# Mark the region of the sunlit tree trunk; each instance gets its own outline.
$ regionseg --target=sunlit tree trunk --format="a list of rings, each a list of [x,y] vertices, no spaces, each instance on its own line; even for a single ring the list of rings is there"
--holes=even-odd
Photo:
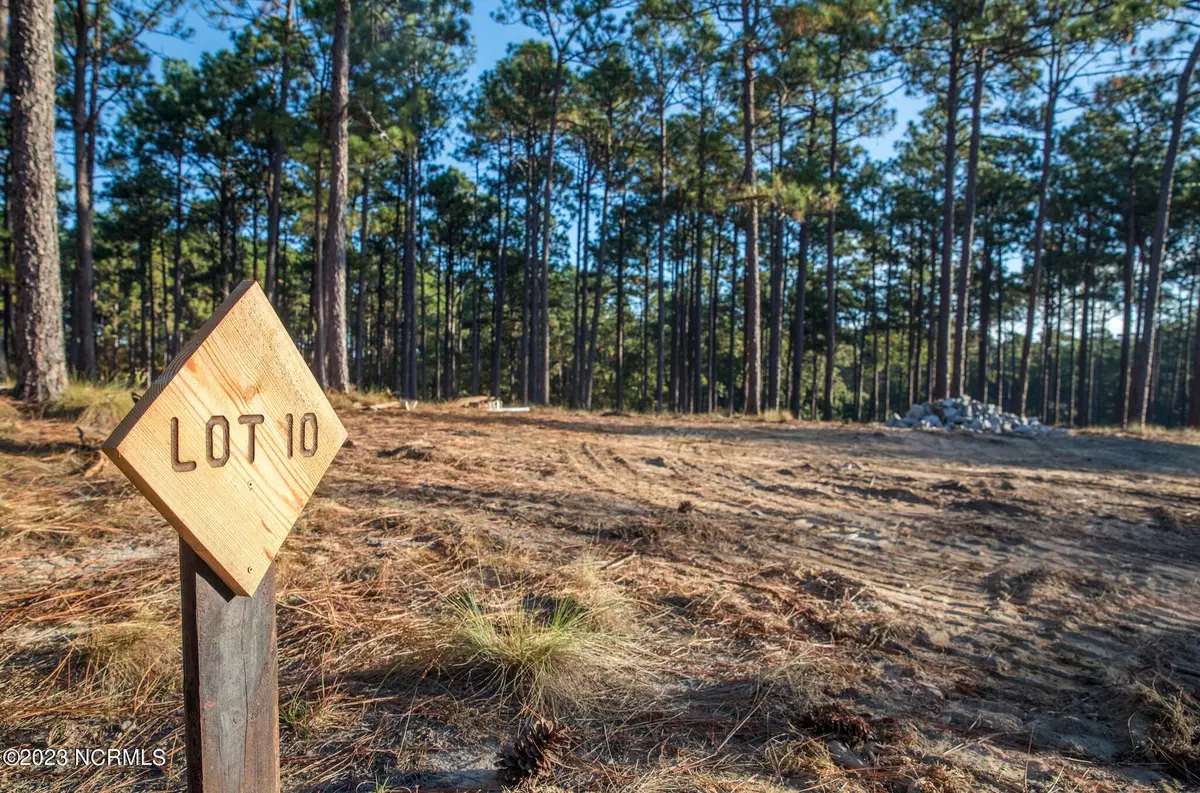
[[[784,286],[783,269],[783,220],[779,197],[777,191],[772,200],[770,218],[770,313],[769,320],[770,336],[768,344],[768,373],[766,409],[776,411],[780,408],[780,400],[783,314],[784,310],[783,290]],[[777,122],[776,143],[778,150],[778,158],[772,157],[772,171],[783,166],[784,150],[784,118],[782,98],[777,105]]]
[[[71,319],[72,333],[71,347],[73,367],[79,376],[88,379],[96,378],[96,356],[93,305],[94,277],[93,250],[94,246],[92,192],[92,174],[88,153],[88,136],[92,134],[88,101],[88,76],[91,24],[88,13],[89,5],[86,0],[76,0],[73,9],[74,37],[72,101],[71,123],[74,142],[74,183],[76,223],[75,246],[76,265]]]
[[[551,230],[553,219],[553,192],[558,119],[565,69],[565,51],[559,51],[557,59],[551,101],[550,119],[547,140],[545,181],[542,210],[543,216],[541,227],[541,261],[535,280],[535,301],[532,307],[536,319],[534,331],[537,378],[532,396],[533,400],[540,404],[548,404],[550,394],[549,331],[549,279],[551,244]]]
[[[1144,327],[1135,352],[1130,395],[1131,418],[1142,424],[1146,423],[1150,390],[1149,374],[1153,365],[1157,326],[1157,308],[1161,282],[1163,253],[1167,234],[1176,163],[1184,124],[1187,116],[1190,83],[1200,55],[1200,39],[1195,43],[1179,79],[1170,135],[1161,174],[1160,185],[1143,308]]]
[[[950,347],[953,242],[955,205],[954,192],[957,146],[958,84],[961,43],[958,31],[958,22],[956,18],[951,24],[948,85],[946,97],[946,121],[944,151],[944,179],[942,233],[939,285],[939,301],[935,380],[932,391],[932,399],[945,399],[949,394],[948,374]],[[965,314],[965,300],[958,308],[960,314]]]
[[[62,305],[57,228],[56,174],[54,154],[55,96],[54,48],[54,4],[48,0],[18,0],[12,4],[10,58],[12,128],[12,226],[17,297],[15,334],[18,377],[16,396],[29,402],[44,403],[59,397],[66,388],[67,380],[62,320]]]
[[[335,9],[331,103],[333,113],[331,121],[331,159],[328,222],[325,243],[324,270],[326,287],[324,298],[328,321],[325,335],[328,359],[327,368],[327,384],[330,389],[343,393],[349,391],[347,343],[346,290],[347,229],[346,216],[348,153],[348,101],[350,0],[336,0]]]
[[[323,387],[326,383],[325,312],[324,307],[325,285],[323,274],[323,264],[324,254],[322,212],[322,186],[323,146],[318,145],[315,173],[314,222],[314,242],[313,251],[314,263],[311,284],[310,312],[313,329],[312,359],[311,365],[314,376]]]
[[[582,408],[591,410],[598,337],[599,317],[602,299],[603,271],[606,261],[608,234],[609,203],[611,188],[610,180],[611,146],[606,146],[604,174],[603,178],[604,182],[598,246],[594,267],[595,273],[591,322],[588,343],[586,365],[584,373]]]
[[[759,218],[755,161],[756,116],[755,91],[757,42],[752,33],[757,27],[758,6],[753,0],[741,0],[743,42],[741,55],[742,87],[743,186],[748,196],[744,213],[745,245],[745,318],[746,400],[744,411],[750,415],[759,415],[762,386],[762,358],[761,351],[759,255],[758,248]]]
[[[986,53],[982,48],[975,56],[971,108],[971,127],[967,167],[967,179],[964,194],[964,212],[961,253],[956,285],[956,304],[958,308],[955,318],[954,343],[954,366],[951,385],[951,396],[961,396],[968,390],[967,341],[967,329],[969,314],[968,290],[971,281],[972,251],[974,243],[977,196],[977,181],[981,133],[982,102],[985,71],[984,64]],[[986,387],[986,376],[980,382],[980,388]],[[986,335],[986,331],[981,334],[981,344]],[[986,371],[985,362],[982,371]]]

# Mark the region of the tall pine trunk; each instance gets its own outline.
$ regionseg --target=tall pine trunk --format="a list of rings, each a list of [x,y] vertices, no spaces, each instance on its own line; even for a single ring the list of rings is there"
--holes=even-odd
[[[893,246],[894,223],[889,221],[888,262],[886,272],[885,299],[885,330],[884,353],[883,394],[883,413],[884,417],[890,418],[891,408],[891,369],[892,365],[891,350],[891,340],[893,320],[892,309],[893,266],[896,258]]]
[[[354,382],[361,388],[364,384],[364,368],[366,321],[366,300],[368,257],[367,253],[368,231],[368,207],[370,174],[368,170],[364,170],[362,177],[360,239],[359,246],[359,274],[356,298],[355,323],[355,340],[354,357],[355,369]]]
[[[535,383],[533,398],[538,404],[548,404],[550,371],[549,356],[550,345],[549,334],[549,279],[551,244],[551,230],[553,219],[553,192],[558,118],[565,70],[565,52],[560,51],[557,58],[552,95],[547,145],[541,231],[541,259],[535,282],[535,293],[534,314],[539,317],[535,323],[535,347],[537,379]]]
[[[618,239],[616,293],[616,358],[615,362],[616,376],[616,411],[625,411],[625,360],[624,356],[625,338],[625,289],[626,225],[626,198],[623,190]]]
[[[276,125],[271,132],[270,191],[268,198],[268,231],[265,272],[266,289],[267,297],[277,304],[276,294],[278,275],[279,240],[282,197],[283,166],[286,142],[281,130]],[[282,34],[279,95],[275,122],[278,126],[287,118],[290,81],[290,37],[293,0],[287,0]]]
[[[951,385],[951,396],[962,396],[968,389],[967,357],[968,291],[970,286],[977,200],[977,182],[981,132],[982,101],[985,72],[984,65],[986,53],[982,47],[977,53],[974,68],[971,109],[971,127],[967,168],[967,179],[964,195],[964,213],[961,254],[956,284],[958,310],[955,319],[954,342],[954,366]],[[986,329],[981,335],[981,345],[985,345]],[[979,382],[982,389],[986,384],[986,377]],[[986,324],[981,321],[981,328],[986,328]]]
[[[173,238],[172,265],[172,299],[174,319],[173,332],[168,342],[168,354],[173,359],[182,344],[183,308],[182,242],[184,221],[183,206],[183,152],[181,144],[177,144],[175,155],[176,160],[174,221],[175,227]]]
[[[951,22],[948,85],[946,96],[946,123],[943,155],[944,163],[944,175],[942,233],[939,287],[939,302],[935,372],[932,398],[937,400],[949,397],[949,386],[948,377],[952,282],[952,268],[954,225],[954,189],[957,148],[957,122],[959,93],[958,80],[961,43],[957,18]],[[959,305],[959,314],[965,313],[965,305]]]
[[[659,147],[658,155],[657,214],[658,227],[656,244],[657,272],[656,290],[657,332],[655,406],[656,412],[662,412],[663,406],[665,351],[664,253],[666,232],[666,175],[667,159],[666,118],[666,101],[665,88],[660,87],[661,91],[658,96]]]
[[[1189,388],[1190,394],[1188,410],[1188,427],[1200,427],[1200,299],[1197,299],[1195,328],[1196,328],[1190,386]]]
[[[837,271],[836,248],[836,205],[831,203],[828,215],[828,224],[826,230],[826,313],[825,364],[822,415],[823,421],[831,421],[833,417],[833,387],[837,338]],[[835,93],[832,102],[830,120],[830,140],[828,176],[831,187],[837,184],[839,165],[839,145],[838,128],[839,96]],[[837,71],[840,75],[840,65]]]
[[[984,238],[980,293],[980,308],[978,350],[976,395],[983,402],[989,402],[990,328],[992,309],[992,299],[991,286],[993,271],[993,265],[990,235],[985,233]]]
[[[713,243],[709,289],[708,339],[709,343],[706,370],[707,383],[706,412],[714,412],[717,407],[717,386],[716,379],[718,348],[719,289],[721,245],[720,219],[715,213],[712,217],[713,227]]]
[[[735,410],[736,366],[736,324],[738,254],[737,224],[735,221],[732,225],[732,244],[730,278],[730,289],[728,369],[727,374],[727,415],[732,416]]]
[[[757,42],[753,32],[758,27],[756,0],[741,0],[743,39],[741,56],[742,76],[742,130],[744,159],[742,180],[747,199],[744,221],[745,236],[745,317],[746,401],[743,411],[750,415],[759,415],[762,386],[762,361],[761,348],[759,254],[758,249],[759,217],[755,160],[756,114],[755,93]],[[750,12],[754,4],[754,19]]]
[[[1032,255],[1032,272],[1028,289],[1025,326],[1015,398],[1015,412],[1022,416],[1026,414],[1033,336],[1039,295],[1042,287],[1043,253],[1048,194],[1054,145],[1054,126],[1058,87],[1059,54],[1056,50],[1052,55],[1048,70],[1048,93],[1043,113],[1043,134],[1041,171],[1039,183]]]
[[[420,397],[417,360],[417,268],[416,257],[417,191],[418,187],[416,153],[414,149],[405,160],[405,219],[402,288],[402,330],[401,391],[405,398],[414,400]]]
[[[595,272],[591,325],[590,331],[588,335],[586,365],[584,376],[581,406],[587,410],[591,410],[594,380],[595,364],[597,352],[599,316],[602,300],[603,271],[606,259],[607,248],[609,205],[611,187],[610,180],[611,146],[606,146],[601,221],[598,245],[594,268]]]
[[[323,160],[324,147],[318,143],[315,177],[314,215],[314,264],[311,283],[310,311],[313,329],[312,359],[311,364],[314,376],[323,387],[326,383],[326,358],[325,331],[326,313],[324,308],[325,292],[325,280],[323,275],[324,245],[322,214]]]
[[[491,396],[498,398],[500,394],[502,343],[504,336],[504,316],[508,262],[507,258],[510,212],[510,179],[502,160],[499,171],[502,188],[500,200],[501,223],[498,254],[495,259],[493,336],[491,383]],[[510,164],[512,150],[511,137],[506,137]]]
[[[1146,422],[1150,397],[1150,372],[1153,366],[1157,327],[1157,307],[1161,283],[1163,255],[1168,227],[1176,163],[1182,134],[1182,128],[1187,116],[1190,83],[1200,55],[1200,38],[1194,45],[1183,70],[1179,76],[1169,142],[1162,168],[1156,214],[1143,308],[1144,327],[1135,352],[1130,398],[1131,418],[1141,424]]]
[[[1091,350],[1090,345],[1091,294],[1094,269],[1091,233],[1091,218],[1089,214],[1084,269],[1078,373],[1078,381],[1076,392],[1079,402],[1076,414],[1076,424],[1081,427],[1089,427],[1091,422],[1090,375]]]
[[[325,336],[328,360],[327,371],[327,384],[333,391],[349,392],[349,380],[347,354],[346,279],[347,226],[346,221],[348,150],[348,101],[350,0],[336,0],[333,48],[333,72],[331,98],[333,114],[331,121],[331,160],[328,223],[325,242],[324,271],[326,285],[324,306],[328,319]]]
[[[780,405],[782,336],[784,305],[783,292],[784,288],[783,265],[783,219],[778,192],[774,191],[771,206],[770,229],[770,302],[768,357],[767,410],[777,411]],[[778,109],[777,124],[778,167],[782,169],[784,153],[784,122],[783,103],[781,98]]]
[[[1122,333],[1119,367],[1119,380],[1117,398],[1117,422],[1123,427],[1127,426],[1129,412],[1128,405],[1130,373],[1134,327],[1134,313],[1135,293],[1134,272],[1137,248],[1136,207],[1136,186],[1134,162],[1132,156],[1128,165],[1128,178],[1124,216],[1125,236],[1125,250],[1122,265]]]
[[[54,4],[48,0],[16,0],[11,7],[10,67],[12,122],[12,229],[14,245],[16,295],[15,342],[18,372],[17,397],[31,402],[46,403],[60,396],[66,388],[67,378],[62,321],[62,300],[59,266],[54,138],[55,110],[54,37]]]
[[[800,224],[798,237],[797,270],[795,293],[795,307],[793,316],[790,408],[794,418],[799,419],[801,415],[801,404],[803,388],[803,371],[805,340],[809,234],[809,221],[806,215]]]

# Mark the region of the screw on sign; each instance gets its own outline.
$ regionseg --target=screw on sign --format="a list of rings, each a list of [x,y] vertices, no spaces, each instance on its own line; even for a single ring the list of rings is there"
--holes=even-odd
[[[279,790],[279,759],[274,557],[347,436],[345,430],[260,287],[248,280],[234,290],[117,427],[102,449],[180,534],[188,788],[193,793],[269,792]]]

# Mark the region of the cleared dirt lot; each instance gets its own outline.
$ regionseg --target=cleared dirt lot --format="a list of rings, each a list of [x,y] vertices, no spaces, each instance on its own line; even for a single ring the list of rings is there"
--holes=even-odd
[[[507,415],[434,408],[375,411],[340,405],[353,445],[343,449],[281,554],[279,618],[284,789],[293,791],[489,789],[496,746],[535,713],[559,718],[573,736],[561,764],[539,789],[658,791],[1123,791],[1193,789],[1199,773],[1200,447],[1184,436],[1019,439],[721,419],[606,417],[552,411]],[[176,536],[130,485],[80,440],[72,423],[14,415],[0,430],[0,740],[2,746],[164,748],[167,767],[0,768],[0,790],[174,790],[182,787]],[[536,680],[508,655],[485,652],[465,621],[505,635],[515,612],[526,630],[553,629],[562,604],[578,602],[592,621],[581,643],[545,662],[563,666]]]

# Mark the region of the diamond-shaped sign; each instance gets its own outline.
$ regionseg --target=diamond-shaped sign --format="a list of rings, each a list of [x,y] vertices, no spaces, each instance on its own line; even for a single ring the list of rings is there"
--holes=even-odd
[[[237,594],[253,595],[317,484],[346,439],[346,431],[260,287],[246,280],[233,291],[106,440],[103,451]]]

